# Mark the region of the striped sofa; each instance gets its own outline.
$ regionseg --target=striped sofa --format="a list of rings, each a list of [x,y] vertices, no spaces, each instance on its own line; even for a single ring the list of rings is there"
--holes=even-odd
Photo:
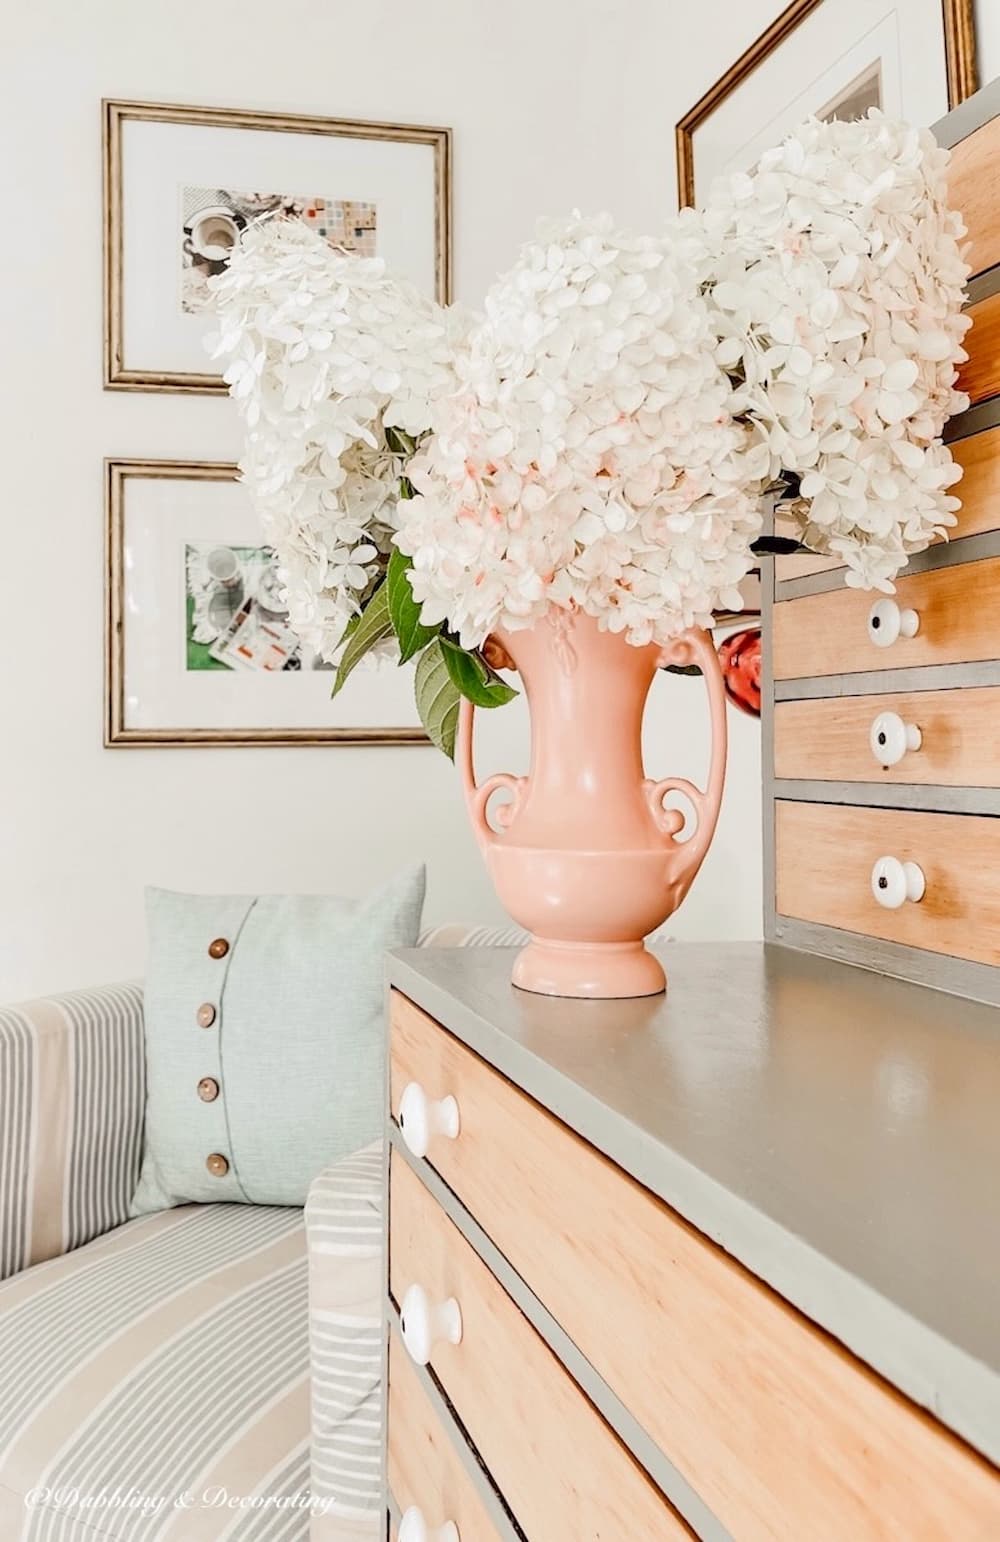
[[[129,1221],[127,1216],[140,1165],[145,1091],[141,986],[130,984],[48,998],[0,1012],[0,1542],[301,1542],[356,1542],[381,1535],[382,1154],[379,1144],[348,1158],[316,1177],[305,1209],[194,1204]],[[518,941],[518,932],[441,926],[421,941],[448,945]]]

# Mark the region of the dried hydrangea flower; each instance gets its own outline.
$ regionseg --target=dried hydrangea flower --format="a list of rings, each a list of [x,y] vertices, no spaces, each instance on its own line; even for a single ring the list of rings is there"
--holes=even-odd
[[[246,448],[240,469],[262,521],[264,538],[276,549],[291,625],[302,640],[328,661],[336,655],[346,628],[382,572],[395,529],[400,479],[408,453],[405,443],[428,431],[434,398],[453,387],[453,338],[456,320],[409,285],[388,277],[383,261],[339,253],[297,220],[271,217],[248,227],[227,271],[212,283],[220,328],[210,344],[214,357],[228,360],[225,376],[246,424]]]
[[[708,625],[714,609],[736,609],[765,500],[777,498],[809,546],[846,562],[849,584],[887,589],[906,560],[952,526],[958,501],[947,491],[960,474],[940,436],[947,418],[968,403],[955,386],[964,335],[962,221],[946,204],[946,153],[928,135],[874,113],[854,124],[808,122],[748,173],[719,181],[703,213],[683,211],[656,237],[617,232],[608,216],[549,224],[488,292],[482,317],[465,320],[388,277],[381,261],[340,255],[296,222],[273,220],[249,227],[226,275],[214,282],[221,327],[214,345],[248,428],[244,474],[278,557],[295,631],[326,658],[336,655],[346,627],[379,582],[393,541],[412,558],[411,582],[427,624],[447,623],[467,647],[480,646],[496,626],[527,627],[551,611],[580,609],[636,644],[667,640],[693,623]],[[404,473],[416,496],[399,499]]]
[[[961,474],[939,437],[948,417],[969,405],[955,385],[968,318],[961,313],[968,269],[959,246],[966,227],[947,203],[946,154],[929,135],[874,111],[862,121],[824,123],[811,119],[780,146],[766,153],[753,173],[719,179],[701,216],[688,211],[676,221],[680,228],[693,224],[709,250],[703,273],[718,318],[719,356],[742,385],[745,413],[759,426],[769,459],[769,479],[791,489],[782,511],[795,517],[806,545],[846,562],[848,584],[887,590],[907,560],[954,524],[959,502],[946,491]]]
[[[546,225],[486,296],[485,315],[472,328],[459,365],[462,389],[437,401],[433,431],[409,469],[417,496],[401,510],[397,544],[413,558],[412,584],[428,621],[448,620],[466,646],[476,646],[499,624],[512,629],[531,625],[552,607],[579,608],[636,644],[667,639],[693,623],[710,625],[712,609],[739,604],[738,585],[753,563],[748,545],[761,528],[758,500],[747,492],[743,454],[751,434],[735,417],[733,384],[715,356],[717,341],[709,304],[701,292],[698,267],[682,244],[616,231],[607,215],[585,220],[576,215],[567,223]]]

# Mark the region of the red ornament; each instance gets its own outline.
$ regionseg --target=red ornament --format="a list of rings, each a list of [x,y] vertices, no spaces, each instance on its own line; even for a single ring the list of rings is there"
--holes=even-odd
[[[729,636],[718,646],[718,655],[722,669],[728,701],[749,715],[759,717],[761,712],[761,631],[759,627],[744,629]]]

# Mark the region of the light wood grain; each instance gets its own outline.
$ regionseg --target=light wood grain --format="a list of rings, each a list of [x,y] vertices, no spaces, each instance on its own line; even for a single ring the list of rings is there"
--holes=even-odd
[[[950,533],[952,539],[1000,528],[1000,425],[954,442],[951,446],[953,457],[963,468],[963,478],[949,490],[962,500],[962,507],[957,514],[957,525]]]
[[[448,1520],[456,1523],[462,1542],[499,1542],[498,1535],[473,1484],[456,1453],[455,1444],[464,1439],[457,1427],[445,1430],[396,1334],[391,1334],[389,1349],[388,1439],[388,1483],[402,1514],[412,1505],[418,1506],[431,1529],[439,1528]]]
[[[690,1531],[659,1492],[409,1167],[393,1152],[390,1187],[390,1277],[392,1293],[399,1301],[410,1283],[421,1283],[435,1301],[455,1296],[462,1310],[462,1344],[437,1346],[430,1364],[524,1533],[539,1542],[588,1542],[606,1538],[675,1538],[690,1542]]]
[[[901,608],[914,608],[919,614],[919,630],[913,638],[900,637],[891,647],[879,648],[867,636],[867,616],[878,595],[846,588],[784,601],[773,609],[773,653],[775,678],[782,679],[993,659],[1000,658],[1000,557],[970,564],[959,564],[898,579],[896,599]]]
[[[775,574],[777,581],[781,582],[841,568],[845,565],[837,557],[825,557],[812,552],[802,552],[775,556]]]
[[[957,387],[967,392],[973,405],[1000,392],[1000,293],[996,293],[967,308],[967,313],[974,323],[964,340],[964,346],[969,356],[968,361],[959,367]]]
[[[394,992],[392,1003],[391,1095],[394,1110],[406,1082],[418,1079],[431,1097],[456,1094],[462,1115],[458,1141],[435,1141],[429,1159],[586,1357],[727,1529],[742,1542],[808,1537],[811,1542],[868,1542],[889,1538],[935,1542],[946,1536],[981,1542],[1000,1536],[1000,1482],[989,1466],[573,1133],[484,1064],[405,998]],[[541,1421],[525,1412],[526,1426],[534,1433]],[[608,1537],[649,1535],[610,1531]]]
[[[1000,528],[1000,426],[952,442],[951,449],[954,459],[963,469],[963,477],[949,491],[961,499],[962,506],[956,513],[956,525],[949,530],[949,539],[953,540]],[[844,567],[839,560],[807,552],[775,557],[775,577],[780,582]]]
[[[959,787],[1000,787],[1000,686],[835,698],[809,699],[775,703],[774,715],[774,773],[778,778]],[[921,729],[921,749],[908,753],[893,767],[882,767],[870,751],[869,734],[873,720],[882,712],[892,712]]]
[[[780,914],[991,965],[1000,964],[1000,822],[999,818],[800,803],[782,800],[776,806],[777,909]],[[879,906],[870,890],[870,872],[878,858],[887,855],[918,863],[926,878],[924,899],[890,911]]]
[[[969,261],[974,275],[1000,262],[1000,116],[988,122],[955,146],[951,153],[948,175],[949,203],[962,212],[968,229]]]
[[[775,578],[780,581],[825,571],[842,566],[838,558],[822,556],[812,552],[804,552],[775,557]],[[799,534],[798,527],[794,521],[784,516],[779,515],[775,518],[774,535],[797,539]]]

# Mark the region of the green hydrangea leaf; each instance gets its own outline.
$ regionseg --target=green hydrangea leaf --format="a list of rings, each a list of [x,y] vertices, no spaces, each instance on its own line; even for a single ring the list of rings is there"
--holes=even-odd
[[[392,632],[387,589],[387,583],[383,582],[372,596],[359,620],[351,632],[338,665],[331,696],[336,697],[355,667],[370,649]]]
[[[516,689],[510,686],[490,667],[478,652],[468,652],[449,640],[442,638],[441,642],[444,658],[450,677],[460,693],[478,707],[493,708],[501,706],[511,701],[519,694]]]
[[[415,671],[415,696],[418,713],[426,731],[433,744],[453,760],[455,753],[455,745],[461,696],[451,677],[445,660],[441,639],[434,639],[417,660]]]
[[[406,663],[424,648],[440,632],[440,626],[425,626],[420,619],[420,606],[415,599],[408,575],[412,565],[411,559],[395,547],[390,556],[385,587],[387,592],[390,620],[400,646],[400,663]]]

